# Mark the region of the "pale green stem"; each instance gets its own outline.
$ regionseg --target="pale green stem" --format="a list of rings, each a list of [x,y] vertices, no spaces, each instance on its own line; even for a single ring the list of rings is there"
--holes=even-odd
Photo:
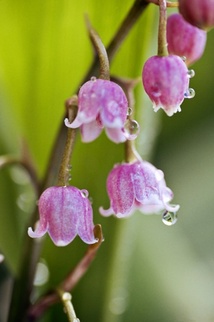
[[[158,56],[166,56],[168,55],[167,44],[166,30],[167,20],[167,9],[166,0],[159,0],[159,21],[158,40]]]
[[[63,290],[58,290],[58,293],[63,304],[65,311],[66,315],[67,313],[68,321],[71,322],[79,322],[79,319],[77,319],[75,311],[73,305],[71,301],[72,297],[70,293],[62,291]]]

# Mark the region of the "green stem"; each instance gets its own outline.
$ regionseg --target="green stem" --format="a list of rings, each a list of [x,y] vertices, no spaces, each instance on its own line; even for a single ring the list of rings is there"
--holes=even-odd
[[[105,48],[99,36],[95,30],[92,26],[87,16],[86,17],[86,24],[89,34],[92,44],[95,50],[95,53],[98,57],[99,61],[99,65],[100,71],[99,78],[106,80],[110,80],[109,62],[107,53]]]
[[[158,56],[168,56],[167,43],[166,31],[167,21],[167,9],[166,0],[159,0],[159,21],[158,40]]]
[[[69,179],[70,173],[69,175],[70,168],[69,168],[71,157],[73,150],[75,140],[76,130],[74,129],[68,128],[67,131],[67,137],[63,154],[59,171],[58,178],[58,186],[64,186],[68,185],[69,181]],[[76,116],[77,106],[77,96],[75,95],[70,99],[66,101],[66,105],[68,112],[68,119],[70,123],[74,120]]]

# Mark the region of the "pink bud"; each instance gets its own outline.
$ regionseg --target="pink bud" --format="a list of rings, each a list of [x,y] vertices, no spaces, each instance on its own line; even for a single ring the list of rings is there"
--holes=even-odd
[[[143,69],[142,77],[144,88],[153,103],[153,107],[156,112],[161,108],[165,111],[168,116],[172,116],[175,112],[180,112],[181,110],[180,106],[183,101],[188,90],[189,84],[188,70],[183,60],[179,57],[175,55],[171,55],[167,56],[154,56],[149,58],[146,62]]]
[[[179,0],[179,11],[186,21],[195,26],[202,29],[208,30],[214,27],[214,0]]]
[[[28,228],[28,233],[31,238],[41,238],[47,231],[53,241],[58,246],[66,246],[78,235],[86,244],[92,244],[97,242],[93,232],[94,225],[93,222],[93,214],[91,204],[87,197],[89,193],[85,190],[80,190],[71,186],[64,187],[58,186],[47,188],[42,194],[38,203],[40,218],[39,222],[34,232],[32,228]]]
[[[103,128],[105,128],[107,136],[116,143],[123,142],[127,139],[134,139],[128,136],[124,128],[127,116],[128,108],[128,102],[124,92],[120,86],[113,82],[108,80],[98,79],[93,78],[93,79],[85,83],[80,89],[78,97],[78,113],[76,119],[71,123],[65,118],[65,125],[72,128],[76,128],[80,126],[82,138],[83,142],[91,142],[99,136]]]
[[[163,172],[157,169],[151,164],[145,161],[137,161],[133,163],[125,163],[120,165],[116,165],[110,173],[107,180],[107,190],[110,201],[110,209],[104,210],[101,206],[100,213],[104,216],[109,216],[112,214],[120,218],[130,216],[138,209],[142,212],[148,214],[166,211],[175,212],[179,209],[179,205],[170,205],[169,203],[173,197],[173,193],[166,185]]]
[[[186,58],[185,63],[189,65],[198,60],[203,54],[206,42],[207,36],[206,32],[190,24],[185,20],[183,19],[182,15],[176,13],[169,16],[167,20],[167,35],[168,49],[169,53],[180,56],[184,56]]]

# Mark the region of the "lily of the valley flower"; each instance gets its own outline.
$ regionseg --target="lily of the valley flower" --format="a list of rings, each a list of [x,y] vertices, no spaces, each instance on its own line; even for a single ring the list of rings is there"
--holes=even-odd
[[[90,142],[96,139],[100,134],[103,128],[105,128],[108,138],[116,143],[124,142],[129,136],[127,132],[125,131],[124,126],[127,116],[128,108],[128,104],[126,96],[121,87],[112,81],[93,78],[84,84],[80,89],[78,97],[78,111],[77,116],[73,122],[69,123],[68,119],[65,119],[65,124],[67,127],[74,128],[80,127],[82,139],[83,142]]]
[[[204,51],[207,37],[206,31],[200,29],[187,22],[182,16],[182,15],[178,13],[174,13],[168,17],[167,22],[167,36],[168,50],[170,54],[186,57],[185,62],[188,66],[193,63],[199,59],[202,55]]]
[[[179,205],[170,205],[169,203],[173,197],[173,193],[166,185],[163,172],[157,169],[151,164],[145,161],[137,161],[133,163],[127,163],[116,165],[110,173],[107,180],[107,190],[110,201],[110,209],[104,210],[101,206],[100,213],[104,216],[109,216],[113,214],[119,218],[126,217],[132,215],[134,211],[138,209],[143,213],[148,214],[166,212],[166,211],[175,213],[179,209]]]
[[[43,236],[47,231],[53,241],[58,246],[66,246],[78,235],[86,244],[92,244],[97,242],[93,232],[94,227],[93,220],[93,213],[91,204],[88,198],[88,192],[85,190],[79,190],[78,188],[71,186],[55,186],[47,189],[42,193],[38,203],[40,218],[39,222],[34,232],[30,227],[28,231],[29,236],[33,238],[38,238]]]
[[[179,10],[182,15],[186,21],[187,21],[193,25],[198,27],[202,29],[208,30],[214,27],[214,1],[212,0],[183,0],[179,0]]]
[[[148,59],[145,64],[143,70],[142,77],[144,88],[153,103],[154,111],[158,111],[161,107],[165,111],[168,116],[172,116],[175,112],[180,112],[181,110],[180,106],[183,101],[185,97],[189,97],[189,89],[188,91],[189,83],[188,70],[183,60],[179,57],[175,55],[171,55],[167,56],[153,56]]]

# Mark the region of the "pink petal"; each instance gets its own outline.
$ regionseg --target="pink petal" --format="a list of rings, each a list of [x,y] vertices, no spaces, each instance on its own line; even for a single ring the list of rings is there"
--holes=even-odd
[[[114,142],[117,143],[121,143],[126,141],[126,137],[123,130],[120,128],[106,128],[106,133],[109,139]]]
[[[90,142],[96,139],[100,134],[102,130],[102,128],[97,120],[95,120],[91,122],[86,124],[82,124],[81,129],[81,133],[83,143],[84,142]]]
[[[124,92],[121,87],[117,84],[111,81],[104,81],[103,84],[103,93],[101,103],[102,101],[102,109],[100,110],[100,114],[101,120],[104,126],[110,128],[122,128],[124,124],[127,117],[128,103],[127,99]]]
[[[121,165],[117,165],[110,173],[107,180],[107,190],[109,195],[111,206],[113,210],[115,215],[119,217],[125,217],[129,215],[133,212],[134,202],[134,190],[132,180],[131,182],[130,168],[129,164],[123,164]]]
[[[94,233],[93,231],[94,227],[93,220],[93,214],[91,204],[89,200],[86,196],[84,192],[82,194],[81,207],[77,210],[79,211],[78,218],[78,224],[77,231],[79,236],[83,241],[84,242],[88,244],[93,244],[97,242],[98,240],[94,237]]]

